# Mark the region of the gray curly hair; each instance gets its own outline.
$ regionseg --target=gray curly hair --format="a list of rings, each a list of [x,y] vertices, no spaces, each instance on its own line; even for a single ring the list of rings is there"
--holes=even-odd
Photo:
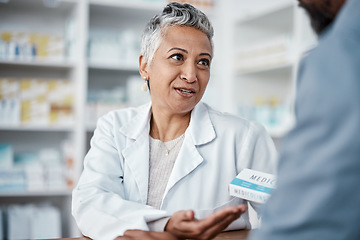
[[[212,39],[214,34],[213,28],[209,20],[205,14],[201,11],[189,4],[181,4],[176,2],[172,2],[165,6],[161,14],[155,15],[146,26],[143,33],[142,37],[141,48],[141,53],[145,61],[150,65],[155,52],[161,44],[162,38],[165,34],[167,29],[172,26],[187,26],[192,27],[201,31],[206,34],[213,49],[213,43]]]

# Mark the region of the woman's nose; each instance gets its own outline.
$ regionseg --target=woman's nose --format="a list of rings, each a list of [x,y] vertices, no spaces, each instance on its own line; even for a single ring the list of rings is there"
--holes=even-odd
[[[183,65],[181,75],[181,79],[189,83],[193,83],[193,82],[197,81],[197,77],[196,66],[193,64],[188,63]]]

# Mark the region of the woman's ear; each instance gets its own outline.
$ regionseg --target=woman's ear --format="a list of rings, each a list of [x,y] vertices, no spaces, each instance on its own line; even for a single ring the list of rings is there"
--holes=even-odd
[[[147,79],[149,78],[147,68],[147,61],[146,63],[145,59],[143,55],[140,55],[139,58],[139,72],[141,76],[143,79]]]

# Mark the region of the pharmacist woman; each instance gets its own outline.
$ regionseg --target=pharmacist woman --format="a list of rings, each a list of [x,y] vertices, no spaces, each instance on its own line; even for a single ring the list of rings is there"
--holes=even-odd
[[[275,170],[276,151],[271,138],[259,124],[234,116],[216,111],[201,101],[210,77],[210,68],[213,56],[213,29],[208,19],[202,12],[188,4],[169,3],[160,14],[151,19],[143,32],[141,55],[139,59],[139,71],[150,91],[152,102],[138,107],[112,111],[99,119],[91,144],[91,148],[84,159],[84,170],[76,187],[73,191],[72,213],[82,234],[94,239],[112,239],[123,234],[127,229],[136,229],[168,232],[177,237],[188,238],[196,238],[199,232],[209,230],[214,235],[227,226],[230,222],[219,218],[206,230],[206,224],[199,224],[208,216],[221,215],[221,210],[234,212],[234,219],[226,229],[243,229],[251,227],[248,213],[242,204],[247,204],[244,200],[229,196],[228,185],[243,168],[249,168],[273,174]],[[224,219],[229,214],[223,214]]]

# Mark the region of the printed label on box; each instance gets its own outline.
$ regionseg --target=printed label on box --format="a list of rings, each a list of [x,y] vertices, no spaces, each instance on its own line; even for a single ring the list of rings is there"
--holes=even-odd
[[[270,196],[272,191],[276,188],[276,178],[274,175],[270,174],[249,169],[243,169],[233,180],[229,185],[229,194],[233,196],[241,198],[247,200],[259,203],[265,203]]]

